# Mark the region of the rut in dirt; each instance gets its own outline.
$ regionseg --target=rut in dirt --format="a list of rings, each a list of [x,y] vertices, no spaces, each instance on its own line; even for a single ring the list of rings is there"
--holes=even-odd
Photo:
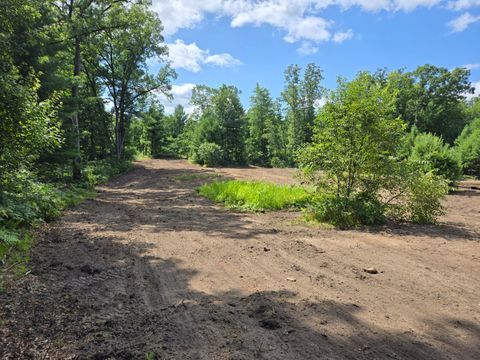
[[[284,264],[289,252],[296,254],[297,273],[308,277],[309,266],[323,266],[319,260],[324,251],[294,240],[306,234],[278,227],[275,218],[266,221],[262,216],[239,213],[222,208],[196,195],[195,188],[206,180],[195,180],[195,175],[212,173],[182,162],[152,161],[136,165],[134,170],[99,189],[98,196],[69,211],[58,221],[45,228],[32,255],[32,273],[1,297],[0,359],[38,358],[67,359],[144,359],[147,353],[162,359],[406,359],[480,358],[480,328],[475,321],[450,324],[448,319],[443,320],[444,329],[430,334],[431,341],[412,331],[392,331],[362,320],[358,315],[363,308],[354,302],[321,298],[322,288],[312,297],[299,297],[295,289],[283,284],[286,270],[272,267],[248,258],[253,251],[267,252],[276,245],[275,261]],[[443,334],[452,326],[464,328],[468,337],[461,339]],[[327,275],[310,281],[320,283],[331,275]],[[184,174],[192,175],[190,180],[180,180]],[[350,270],[350,278],[359,281]],[[291,286],[303,286],[300,281]],[[223,289],[224,284],[229,284],[228,290]],[[301,291],[309,291],[306,285]]]

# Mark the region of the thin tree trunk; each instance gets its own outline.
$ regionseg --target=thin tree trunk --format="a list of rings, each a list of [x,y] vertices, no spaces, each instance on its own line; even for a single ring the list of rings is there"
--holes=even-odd
[[[76,153],[73,162],[73,180],[80,180],[82,176],[81,171],[81,163],[82,161],[81,156],[80,133],[78,114],[79,111],[78,108],[79,86],[77,82],[81,72],[81,55],[80,48],[81,42],[79,37],[75,37],[75,45],[74,68],[74,76],[75,82],[72,88],[72,95],[74,110],[74,112],[71,118],[73,128],[75,149]]]

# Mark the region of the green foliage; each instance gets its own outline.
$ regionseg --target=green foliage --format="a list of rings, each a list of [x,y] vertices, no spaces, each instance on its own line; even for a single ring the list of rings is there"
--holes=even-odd
[[[312,209],[319,220],[328,222],[341,227],[350,227],[362,224],[374,224],[382,221],[387,217],[418,222],[433,222],[442,213],[441,200],[447,194],[446,182],[443,177],[430,173],[431,167],[438,166],[440,171],[451,171],[449,160],[451,153],[441,140],[431,135],[421,135],[418,140],[411,135],[405,138],[404,124],[395,114],[397,90],[395,84],[388,80],[384,81],[368,73],[360,73],[354,80],[348,83],[340,79],[337,91],[332,94],[319,114],[312,145],[300,154],[299,161],[307,178],[323,192]],[[397,156],[406,150],[411,152],[409,161]],[[413,142],[413,150],[408,150],[408,144]]]
[[[301,68],[297,65],[289,65],[285,71],[285,88],[281,95],[283,101],[287,107],[287,112],[286,116],[288,125],[288,146],[291,161],[295,151],[301,147],[304,143],[310,142],[312,138],[315,115],[315,106],[317,101],[321,98],[323,89],[320,84],[323,78],[321,69],[316,64],[309,63],[306,68],[303,77],[301,75]]]
[[[40,84],[37,78],[32,75],[23,80],[17,70],[13,69],[7,73],[0,73],[0,176],[22,165],[30,165],[44,151],[58,146],[61,142],[60,132],[55,116],[55,108],[52,100],[40,101],[37,94]]]
[[[3,190],[0,194],[0,226],[11,228],[27,227],[43,221],[49,221],[59,216],[65,207],[76,204],[86,196],[91,194],[91,190],[82,186],[74,185],[67,187],[60,188],[58,185],[40,182],[33,174],[25,170],[21,170],[9,175],[2,183]]]
[[[322,170],[322,175],[312,179],[318,185],[340,197],[349,198],[355,194],[367,192],[376,192],[382,187],[385,177],[389,175],[394,154],[397,149],[404,132],[404,126],[402,121],[394,116],[396,94],[395,89],[388,85],[384,86],[378,82],[368,73],[361,73],[352,82],[348,83],[339,78],[338,89],[331,94],[327,102],[321,110],[317,120],[313,141],[310,146],[300,153],[299,162],[304,169],[312,173]]]
[[[273,119],[276,115],[274,105],[267,89],[262,88],[258,83],[251,98],[251,107],[247,114],[248,124],[248,138],[246,142],[247,156],[249,163],[265,166],[269,166],[269,148],[267,123],[273,123]]]
[[[444,213],[442,202],[449,189],[448,182],[443,177],[431,172],[424,173],[421,167],[416,164],[409,164],[404,167],[402,176],[398,176],[394,187],[392,187],[390,194],[390,199],[386,202],[385,209],[388,217],[398,221],[408,221],[416,223],[435,223],[438,217]]]
[[[33,242],[32,237],[27,233],[5,229],[0,226],[0,295],[3,291],[5,272],[12,273],[18,276],[24,275],[27,271],[27,264],[29,260],[28,254]]]
[[[155,353],[153,352],[147,352],[145,355],[145,360],[153,360],[157,359],[157,357]]]
[[[469,80],[470,71],[464,68],[456,68],[452,70],[431,65],[424,65],[409,73],[404,73],[400,71],[394,72],[387,77],[399,91],[396,106],[397,114],[411,126],[416,126],[420,131],[434,134],[441,137],[451,144],[462,130],[468,118],[464,108],[463,102],[467,93],[474,93]]]
[[[199,194],[217,202],[223,202],[228,206],[250,211],[280,210],[280,209],[304,206],[311,200],[312,195],[302,187],[294,186],[271,184],[273,183],[251,181],[229,180],[227,181],[215,182],[201,186],[198,190]]]
[[[409,220],[416,223],[435,223],[438,217],[444,213],[441,201],[444,198],[448,191],[448,185],[446,181],[431,173],[427,173],[418,178],[418,180],[413,182],[411,186],[407,204],[407,209],[409,216]]]
[[[374,196],[368,193],[361,193],[349,198],[342,197],[338,197],[333,194],[322,194],[316,197],[308,209],[307,214],[314,217],[318,221],[328,223],[340,228],[350,228],[362,225],[370,225],[382,223],[385,219],[383,204]]]
[[[413,146],[411,147],[409,159],[413,161],[416,161],[422,164],[424,172],[434,171],[439,175],[443,176],[450,184],[454,184],[458,181],[462,174],[462,171],[460,163],[454,151],[450,148],[448,144],[445,144],[441,138],[432,134],[425,133],[423,134],[418,134],[414,139]]]
[[[246,159],[245,147],[246,121],[243,108],[240,101],[238,89],[232,86],[223,85],[218,89],[213,89],[203,86],[195,87],[192,102],[197,108],[192,116],[194,120],[186,124],[185,128],[190,137],[190,146],[189,157],[196,162],[201,162],[201,159],[197,156],[199,147],[205,143],[213,143],[220,146],[223,156],[222,162],[228,164],[243,164]],[[181,137],[179,137],[181,141],[186,141]]]
[[[123,173],[132,169],[132,163],[128,161],[116,161],[98,160],[96,161],[89,162],[84,171],[85,180],[89,186],[94,186],[94,185],[107,182],[109,179],[119,174]]]
[[[86,72],[104,84],[104,91],[113,106],[115,154],[118,160],[125,159],[124,152],[127,142],[131,118],[143,100],[154,91],[168,95],[171,88],[170,80],[177,76],[168,64],[160,68],[157,74],[153,75],[147,68],[147,59],[154,58],[163,63],[168,53],[167,48],[163,43],[162,24],[156,13],[150,9],[147,2],[135,2],[128,5],[124,4],[114,6],[102,20],[106,28],[89,45],[90,53],[93,57],[87,62],[88,66]],[[154,133],[151,141],[157,139],[158,134]],[[152,152],[155,152],[155,143]]]
[[[455,150],[463,169],[466,174],[472,175],[480,177],[480,118],[478,118],[468,125],[467,125],[458,138],[455,143],[456,147]]]
[[[218,145],[214,143],[208,143],[208,142],[200,145],[194,155],[192,159],[195,163],[197,163],[201,165],[205,165],[209,167],[213,167],[221,165],[223,160],[223,153],[222,148]]]
[[[243,108],[240,101],[238,89],[232,86],[222,85],[212,99],[214,114],[220,126],[220,145],[223,151],[224,159],[224,163],[239,164],[245,163],[245,145],[246,121]]]

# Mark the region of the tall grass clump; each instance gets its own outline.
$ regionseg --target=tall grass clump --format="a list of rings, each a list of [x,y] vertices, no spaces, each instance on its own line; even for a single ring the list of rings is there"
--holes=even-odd
[[[228,206],[250,211],[280,210],[286,208],[300,207],[308,203],[311,199],[311,195],[304,187],[285,185],[280,185],[264,182],[252,181],[228,180],[226,181],[214,182],[209,184],[205,184],[198,189],[199,194],[217,202],[222,202]]]

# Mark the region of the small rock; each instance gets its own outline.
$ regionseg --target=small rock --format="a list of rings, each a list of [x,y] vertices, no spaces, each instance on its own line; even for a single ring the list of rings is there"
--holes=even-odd
[[[93,267],[87,264],[84,264],[80,269],[80,271],[91,275],[100,273],[100,269],[96,268]]]
[[[281,326],[279,322],[277,320],[273,319],[264,319],[260,321],[259,322],[260,326],[266,329],[271,330],[275,330],[281,328]]]
[[[291,277],[287,277],[286,280],[292,282],[296,282],[296,279]]]
[[[368,273],[371,274],[378,274],[378,270],[377,269],[373,267],[368,267],[370,268],[364,268],[363,271]]]
[[[263,250],[265,252],[269,252],[270,250],[270,248],[264,247]]]

